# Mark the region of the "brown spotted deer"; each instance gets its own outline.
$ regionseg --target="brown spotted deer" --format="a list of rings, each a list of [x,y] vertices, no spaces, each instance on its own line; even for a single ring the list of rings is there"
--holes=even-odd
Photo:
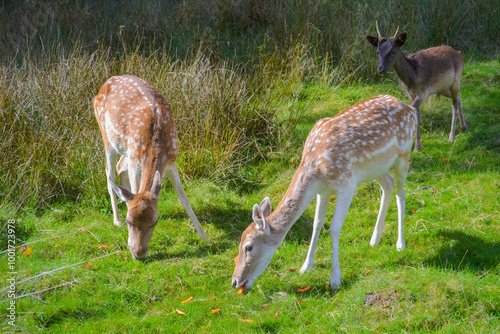
[[[183,207],[193,222],[200,238],[208,239],[193,211],[184,191],[176,165],[178,150],[177,133],[170,108],[162,96],[146,81],[130,75],[112,77],[106,81],[93,101],[95,115],[101,131],[104,143],[106,156],[106,170],[108,189],[111,199],[115,225],[121,226],[115,193],[127,204],[127,215],[126,220],[129,232],[128,245],[134,259],[140,259],[146,256],[148,246],[158,219],[157,209],[162,177],[165,173],[173,185]],[[122,180],[122,186],[115,184],[115,165]],[[117,165],[118,156],[121,157]]]
[[[452,99],[452,123],[448,142],[453,142],[455,138],[455,132],[457,113],[460,118],[461,126],[463,131],[468,131],[462,111],[460,95],[460,82],[464,65],[464,59],[460,51],[455,50],[449,46],[439,46],[419,51],[406,57],[401,50],[407,39],[407,31],[397,35],[398,30],[393,37],[387,38],[382,37],[379,31],[378,23],[376,23],[378,37],[366,36],[367,41],[378,49],[379,60],[378,73],[386,73],[392,66],[396,72],[409,96],[413,101],[411,105],[416,109],[418,122],[414,150],[418,151],[421,147],[420,138],[420,107],[425,100],[433,94],[442,95]]]
[[[339,235],[357,187],[360,183],[374,179],[379,183],[382,189],[382,197],[378,216],[374,231],[369,244],[373,246],[379,244],[384,226],[385,218],[394,185],[397,184],[398,228],[397,250],[403,250],[405,246],[403,235],[403,219],[405,208],[404,184],[408,171],[410,155],[417,121],[415,109],[391,96],[386,95],[365,100],[352,106],[333,117],[319,120],[309,134],[304,146],[301,162],[283,198],[275,210],[271,213],[271,204],[269,198],[265,198],[260,205],[253,205],[253,221],[242,234],[236,265],[232,278],[232,286],[249,289],[268,266],[276,250],[280,246],[291,227],[315,197],[317,201],[311,241],[308,253],[300,272],[306,271],[313,267],[314,257],[319,235],[324,222],[330,195],[336,194],[337,198],[335,210],[330,229],[333,249],[330,288],[335,289],[341,284],[341,275],[339,265]],[[389,172],[390,168],[394,168],[394,179]]]

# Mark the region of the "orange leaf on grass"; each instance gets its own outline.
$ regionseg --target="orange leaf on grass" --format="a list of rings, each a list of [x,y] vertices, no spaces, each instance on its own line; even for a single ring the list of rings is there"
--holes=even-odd
[[[185,315],[187,314],[182,311],[178,309],[175,309],[176,312],[181,315]]]
[[[181,304],[184,304],[193,300],[194,300],[194,297],[192,296],[187,299],[181,302]]]
[[[293,272],[298,268],[296,267],[289,267],[289,269],[292,273]]]
[[[215,309],[213,309],[212,312],[214,314],[216,314],[220,312],[222,310],[219,308]]]
[[[31,255],[32,253],[32,248],[29,247],[25,249],[24,252],[24,256],[27,257]]]
[[[253,320],[247,319],[242,319],[240,320],[246,323],[250,323],[254,321]]]
[[[308,286],[304,288],[303,289],[299,288],[296,290],[300,293],[301,293],[309,291],[312,287],[313,286]]]
[[[365,272],[365,274],[370,274],[373,272],[371,270],[367,269]]]
[[[419,248],[419,250],[422,250],[423,249],[423,245],[420,245]]]
[[[443,158],[442,160],[443,162],[447,162],[450,161],[446,158]]]
[[[99,248],[100,249],[104,248],[111,249],[111,247],[107,245],[100,245]]]
[[[241,295],[243,293],[244,287],[242,286],[240,286],[239,291],[238,289],[237,295]]]

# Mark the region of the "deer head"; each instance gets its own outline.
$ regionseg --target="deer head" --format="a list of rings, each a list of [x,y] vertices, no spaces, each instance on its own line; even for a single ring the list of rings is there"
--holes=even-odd
[[[270,200],[267,196],[259,205],[254,205],[253,210],[253,223],[248,226],[242,234],[236,266],[232,278],[232,286],[237,287],[243,286],[246,289],[250,289],[257,278],[263,273],[270,263],[274,254],[280,243],[275,241],[277,237],[273,232],[265,220],[271,213],[271,204]]]
[[[157,170],[155,173],[151,190],[135,195],[125,188],[120,186],[109,180],[116,194],[122,200],[127,203],[127,215],[126,220],[128,227],[129,235],[128,242],[128,246],[134,259],[141,259],[146,256],[148,249],[148,244],[151,238],[158,219],[157,209],[160,190],[161,190],[161,178],[160,174]]]
[[[387,72],[394,64],[397,56],[401,51],[401,47],[406,43],[407,37],[407,32],[404,32],[398,35],[397,35],[399,27],[393,37],[387,38],[382,37],[379,31],[378,22],[376,22],[378,37],[370,36],[366,36],[367,41],[372,45],[377,48],[377,52],[379,56],[379,65],[377,69],[377,72],[382,74]]]

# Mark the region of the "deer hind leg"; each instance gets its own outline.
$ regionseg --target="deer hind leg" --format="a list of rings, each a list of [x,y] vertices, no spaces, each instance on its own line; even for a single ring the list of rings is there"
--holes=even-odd
[[[461,123],[461,127],[464,132],[468,132],[468,128],[465,121],[462,108],[460,94],[457,94],[456,99],[456,106]]]
[[[382,192],[381,202],[377,219],[373,234],[370,241],[370,246],[376,246],[380,241],[383,231],[385,223],[385,219],[387,211],[393,191],[395,184],[395,180],[388,172],[375,179],[380,186],[381,186]]]
[[[341,280],[341,274],[339,264],[339,238],[342,227],[346,216],[350,207],[355,191],[355,187],[354,189],[348,188],[344,188],[346,189],[339,190],[337,194],[337,200],[330,230],[331,235],[332,239],[332,266],[330,286],[332,290],[336,290],[340,286]]]
[[[113,213],[114,219],[114,225],[119,226],[122,224],[120,218],[117,203],[116,195],[111,185],[110,181],[115,182],[116,175],[115,172],[115,167],[118,156],[116,152],[111,149],[106,151],[106,170],[107,182],[108,192],[110,195]]]
[[[314,267],[314,258],[320,232],[324,223],[325,218],[329,200],[330,196],[317,194],[317,202],[315,216],[313,226],[313,231],[311,239],[311,243],[308,251],[306,259],[301,268],[300,273],[307,271]]]
[[[405,202],[405,197],[404,184],[407,176],[409,165],[410,152],[407,153],[397,158],[394,166],[395,178],[397,189],[396,195],[398,211],[398,231],[397,246],[397,250],[400,251],[404,250],[406,247],[404,239],[404,224]]]
[[[417,96],[410,106],[414,107],[416,109],[417,119],[417,125],[415,142],[414,149],[415,152],[419,151],[421,147],[420,134],[420,108],[421,104],[425,101],[425,98],[420,97],[422,96]]]
[[[167,167],[165,171],[167,177],[172,184],[179,198],[180,203],[185,210],[192,221],[198,234],[200,238],[205,240],[209,240],[208,236],[207,236],[197,218],[192,208],[183,188],[181,180],[176,166],[171,167]]]

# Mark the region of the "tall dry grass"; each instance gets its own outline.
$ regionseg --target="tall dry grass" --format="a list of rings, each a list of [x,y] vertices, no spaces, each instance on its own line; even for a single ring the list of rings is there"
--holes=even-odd
[[[232,1],[228,0],[144,1],[137,2],[78,0],[32,1],[0,2],[0,81],[0,127],[1,135],[0,204],[20,207],[28,203],[37,207],[59,199],[99,201],[105,197],[104,161],[100,135],[93,116],[91,100],[104,81],[112,75],[127,73],[139,76],[149,81],[171,101],[181,140],[180,168],[185,177],[206,177],[227,180],[237,176],[237,170],[286,144],[301,110],[296,102],[304,85],[310,83],[327,85],[374,78],[377,59],[372,48],[363,40],[366,34],[375,32],[374,23],[377,19],[384,34],[392,34],[398,25],[409,32],[408,52],[445,43],[462,50],[469,56],[498,57],[500,33],[499,7],[496,0],[455,1],[451,0],[398,1],[392,0],[354,1],[260,0]]]

